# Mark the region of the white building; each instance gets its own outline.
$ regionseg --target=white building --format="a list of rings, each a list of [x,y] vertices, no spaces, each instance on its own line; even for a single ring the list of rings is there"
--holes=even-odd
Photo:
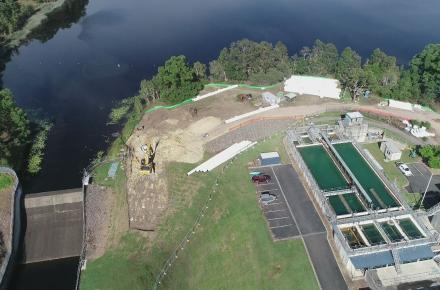
[[[284,91],[289,92],[296,93],[302,95],[313,95],[318,96],[321,98],[327,97],[328,98],[339,99],[341,92],[339,81],[335,79],[307,76],[293,75],[285,81],[284,86]]]
[[[381,143],[380,148],[380,149],[384,154],[387,160],[392,161],[399,160],[401,157],[402,153],[401,151],[393,142],[389,141],[385,141]]]

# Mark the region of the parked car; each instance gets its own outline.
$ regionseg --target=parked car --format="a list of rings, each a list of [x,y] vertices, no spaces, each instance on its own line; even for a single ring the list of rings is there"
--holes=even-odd
[[[271,181],[271,176],[266,174],[260,174],[262,175],[258,175],[252,176],[252,182],[259,184],[260,183],[267,183]]]
[[[276,195],[269,192],[269,191],[265,191],[260,194],[260,202],[265,205],[267,205],[271,203],[276,200],[277,196]]]
[[[406,164],[402,163],[403,164],[398,165],[399,170],[406,176],[412,176],[413,174],[410,169]]]

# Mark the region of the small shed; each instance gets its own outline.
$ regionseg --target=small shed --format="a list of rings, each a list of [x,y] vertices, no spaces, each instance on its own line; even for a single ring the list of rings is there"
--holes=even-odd
[[[289,102],[293,102],[296,98],[298,94],[296,93],[290,92],[286,94],[285,94],[284,98]]]
[[[271,105],[275,105],[280,103],[281,99],[279,96],[277,96],[270,92],[263,92],[262,95],[263,100],[267,103]]]
[[[345,114],[345,117],[343,121],[345,126],[349,126],[361,124],[363,123],[363,119],[364,117],[360,112],[356,111],[357,112],[349,112]]]
[[[269,152],[267,153],[261,153],[260,156],[260,160],[261,166],[263,166],[276,165],[281,163],[280,157],[278,153],[279,152]]]
[[[393,161],[398,160],[401,158],[402,153],[401,151],[393,142],[389,141],[385,141],[381,143],[380,148],[380,149],[384,154],[387,160]]]

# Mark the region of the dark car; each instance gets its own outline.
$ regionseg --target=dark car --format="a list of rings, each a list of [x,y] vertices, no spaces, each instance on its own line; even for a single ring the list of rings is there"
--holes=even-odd
[[[260,194],[260,202],[265,205],[268,205],[277,199],[277,196],[275,194],[268,192],[270,191],[265,191]]]
[[[271,181],[271,177],[270,175],[262,174],[260,175],[252,176],[252,182],[260,184],[258,183],[267,183]]]

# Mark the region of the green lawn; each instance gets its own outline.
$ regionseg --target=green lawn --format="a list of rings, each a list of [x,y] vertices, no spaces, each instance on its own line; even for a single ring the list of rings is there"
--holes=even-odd
[[[149,241],[139,234],[132,232],[127,233],[117,248],[109,250],[103,257],[88,263],[82,281],[81,289],[151,289],[156,275],[164,262],[193,223],[217,176],[220,176],[218,189],[210,204],[209,209],[198,230],[183,251],[163,282],[162,289],[315,289],[319,288],[310,263],[301,240],[293,240],[274,243],[271,239],[265,220],[258,206],[254,187],[249,180],[247,164],[258,157],[259,152],[279,150],[282,159],[287,160],[281,141],[281,135],[257,144],[254,148],[240,155],[225,171],[223,176],[220,168],[210,173],[197,173],[187,178],[186,172],[195,165],[176,163],[168,165],[167,170],[170,198],[169,213],[153,241]]]
[[[407,179],[400,171],[397,167],[394,161],[384,161],[385,157],[382,151],[380,151],[379,143],[371,143],[369,144],[363,144],[364,148],[368,150],[374,157],[383,168],[384,172],[388,179],[392,182],[396,181],[396,182],[400,189],[405,187],[409,184]],[[410,153],[405,150],[402,154],[402,158],[405,154]]]
[[[14,178],[10,175],[8,174],[0,173],[0,191],[4,189],[8,188],[12,186],[14,182]]]

